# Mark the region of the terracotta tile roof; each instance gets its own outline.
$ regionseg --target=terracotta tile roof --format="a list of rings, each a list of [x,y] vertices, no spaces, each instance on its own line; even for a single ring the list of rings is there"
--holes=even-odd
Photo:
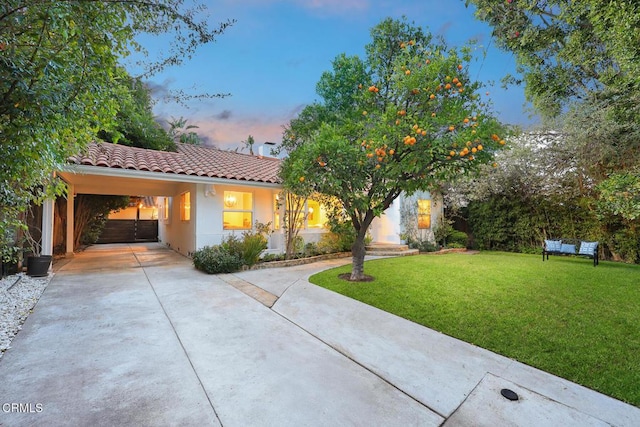
[[[85,153],[68,158],[70,164],[154,172],[186,175],[268,183],[279,183],[278,173],[280,165],[279,159],[226,151],[215,148],[177,143],[178,152],[167,152],[138,148],[103,142],[94,142],[89,145]]]

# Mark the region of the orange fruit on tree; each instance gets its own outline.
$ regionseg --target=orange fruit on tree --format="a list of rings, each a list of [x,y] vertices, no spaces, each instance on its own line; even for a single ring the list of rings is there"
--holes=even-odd
[[[405,73],[405,75],[410,75],[411,73],[411,71],[410,70],[406,70]]]
[[[451,89],[451,84],[447,83],[445,86],[446,91],[447,90]]]
[[[477,146],[477,148],[480,152],[483,148],[483,147],[481,144]]]
[[[435,94],[430,94],[429,98],[432,99],[436,98],[435,97]]]
[[[299,176],[299,181],[302,182],[304,182],[305,178],[306,177],[302,176],[300,178]]]
[[[450,130],[448,131],[453,131],[455,130],[455,126],[451,125],[450,125],[448,129]]]

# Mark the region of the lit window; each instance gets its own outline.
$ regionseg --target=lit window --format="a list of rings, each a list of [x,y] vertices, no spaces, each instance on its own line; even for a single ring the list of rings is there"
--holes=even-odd
[[[244,229],[251,229],[253,222],[253,194],[248,192],[224,191],[223,200],[224,205],[223,218],[223,229],[227,230]]]
[[[418,202],[418,229],[429,229],[431,226],[431,200],[421,199]]]
[[[190,221],[190,213],[191,209],[190,196],[190,192],[186,192],[181,194],[180,201],[180,217],[181,221]]]
[[[163,219],[167,222],[169,221],[170,217],[170,198],[168,197],[164,197],[163,200]]]
[[[327,221],[326,214],[324,207],[318,202],[314,200],[307,200],[307,224],[308,228],[322,228]]]

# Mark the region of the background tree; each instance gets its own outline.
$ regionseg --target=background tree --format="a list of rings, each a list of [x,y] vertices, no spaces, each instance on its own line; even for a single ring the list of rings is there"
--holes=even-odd
[[[172,117],[168,122],[169,128],[168,133],[171,138],[176,142],[196,145],[200,143],[200,138],[198,134],[191,130],[199,127],[195,125],[191,125],[187,124],[187,119],[181,117],[177,119]]]
[[[176,151],[175,144],[171,137],[156,120],[152,112],[153,104],[148,87],[138,78],[131,77],[123,71],[124,75],[122,79],[123,84],[129,89],[128,96],[121,97],[119,108],[115,118],[115,122],[110,131],[103,130],[99,131],[97,137],[102,140],[113,143],[117,143],[129,146],[165,151]]]
[[[285,188],[305,198],[315,192],[337,198],[348,215],[357,234],[352,250],[353,260],[351,280],[364,280],[365,235],[374,218],[382,214],[401,193],[411,194],[418,190],[426,190],[435,184],[475,170],[479,165],[492,161],[492,153],[505,142],[500,136],[505,131],[492,116],[489,107],[476,92],[480,85],[469,77],[466,64],[471,59],[470,50],[450,48],[405,21],[386,19],[371,30],[372,41],[366,48],[366,60],[341,54],[333,62],[333,70],[322,75],[316,89],[324,102],[307,107],[299,116],[318,121],[293,120],[285,131],[284,148],[290,153],[283,163],[281,174]]]
[[[616,208],[628,204],[627,192],[615,190],[624,182],[631,186],[640,179],[640,41],[640,3],[629,1],[610,2],[603,0],[572,1],[568,0],[541,1],[527,0],[496,2],[488,0],[467,0],[477,7],[476,16],[493,26],[493,37],[498,46],[515,54],[522,81],[507,75],[505,82],[525,83],[525,93],[547,125],[561,131],[568,158],[579,173],[581,190],[590,209],[598,211],[599,222],[595,225],[614,256],[628,260],[640,258],[637,246],[639,220],[623,216],[624,209]],[[572,204],[568,201],[556,200],[556,203]]]
[[[168,33],[175,36],[166,56],[146,62],[145,76],[189,59],[198,46],[214,41],[233,21],[223,22],[213,29],[208,26],[206,17],[201,20],[203,8],[197,4],[192,8],[184,8],[182,0],[161,0],[153,2],[119,1],[73,1],[5,0],[0,6],[0,157],[2,164],[0,168],[0,207],[0,238],[7,239],[21,223],[18,219],[32,202],[38,202],[48,195],[63,192],[62,186],[50,186],[53,171],[95,137],[99,129],[109,133],[117,132],[116,121],[117,113],[130,95],[129,78],[119,68],[118,62],[129,54],[131,49],[145,51],[134,39],[141,33],[158,34]]]
[[[252,155],[254,154],[253,147],[255,143],[255,140],[253,136],[251,135],[249,135],[245,141],[242,141],[243,145],[243,149],[246,148],[249,150],[249,154]]]

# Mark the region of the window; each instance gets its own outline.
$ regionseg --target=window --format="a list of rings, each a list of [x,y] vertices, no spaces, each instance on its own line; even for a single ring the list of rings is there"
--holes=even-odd
[[[168,197],[164,197],[163,200],[163,218],[166,224],[167,222],[168,224],[170,217],[170,200],[172,200]]]
[[[253,194],[248,192],[224,191],[223,200],[224,205],[223,218],[223,229],[227,230],[246,229],[251,229],[253,222]]]
[[[424,199],[420,199],[418,202],[418,229],[431,229],[431,200]]]
[[[180,199],[180,217],[181,221],[190,221],[191,206],[190,199],[190,192],[186,192],[181,194]]]
[[[318,202],[314,200],[309,199],[307,202],[307,228],[323,228],[327,221],[326,214],[324,207]]]

